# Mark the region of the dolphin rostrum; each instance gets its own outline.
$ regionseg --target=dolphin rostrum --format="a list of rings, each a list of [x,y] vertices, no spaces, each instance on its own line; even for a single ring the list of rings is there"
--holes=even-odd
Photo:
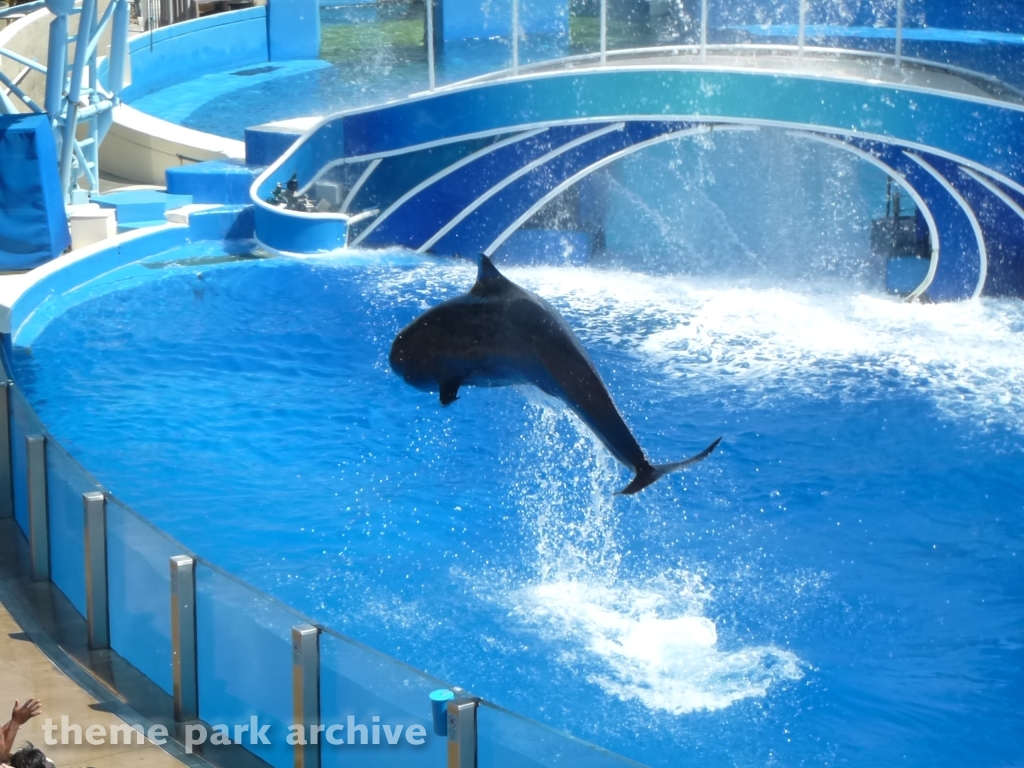
[[[425,312],[397,335],[390,351],[390,366],[409,384],[424,391],[440,391],[440,403],[446,407],[457,399],[460,386],[502,386],[521,383],[531,384],[564,402],[593,432],[617,460],[635,472],[635,477],[619,494],[634,494],[664,475],[703,460],[715,450],[721,438],[696,455],[679,462],[652,466],[620,415],[602,379],[584,348],[562,316],[547,302],[503,277],[486,255],[481,255],[476,283],[468,293],[449,300]]]

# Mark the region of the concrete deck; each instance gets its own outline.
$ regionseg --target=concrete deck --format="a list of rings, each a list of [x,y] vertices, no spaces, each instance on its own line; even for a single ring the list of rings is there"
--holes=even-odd
[[[67,716],[70,723],[82,725],[83,732],[88,725],[101,725],[109,741],[110,726],[126,724],[123,720],[108,711],[110,707],[87,693],[55,666],[31,640],[5,607],[0,604],[0,720],[6,721],[15,699],[39,698],[43,704],[43,713],[20,728],[16,744],[17,748],[31,740],[60,768],[67,766],[89,766],[93,768],[181,768],[182,764],[158,746],[148,741],[138,746],[134,739],[131,745],[90,745],[83,740],[82,745],[68,744],[46,745],[42,727],[48,717],[59,726],[62,716]],[[59,731],[53,735],[60,740]]]

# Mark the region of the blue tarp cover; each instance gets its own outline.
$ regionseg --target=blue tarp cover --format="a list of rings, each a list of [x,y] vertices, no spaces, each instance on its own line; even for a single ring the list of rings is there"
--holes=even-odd
[[[0,115],[0,270],[20,270],[34,268],[61,254],[71,243],[59,176],[55,141],[48,118],[44,115]]]

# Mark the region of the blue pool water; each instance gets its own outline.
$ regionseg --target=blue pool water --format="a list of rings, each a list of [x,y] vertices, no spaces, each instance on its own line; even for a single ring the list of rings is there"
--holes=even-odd
[[[15,376],[55,435],[116,494],[196,551],[330,626],[519,712],[653,766],[1006,766],[1024,753],[1024,492],[1022,420],[1024,409],[1024,305],[1014,300],[907,306],[845,281],[793,287],[606,268],[508,268],[509,277],[549,299],[578,332],[643,446],[658,462],[682,458],[723,434],[722,448],[700,466],[660,481],[636,497],[615,497],[629,476],[560,404],[526,388],[470,389],[449,409],[403,383],[386,365],[393,334],[422,310],[470,287],[472,264],[394,254],[343,253],[310,260],[266,259],[218,262],[219,247],[203,244],[156,256],[144,276],[84,291],[15,358]]]

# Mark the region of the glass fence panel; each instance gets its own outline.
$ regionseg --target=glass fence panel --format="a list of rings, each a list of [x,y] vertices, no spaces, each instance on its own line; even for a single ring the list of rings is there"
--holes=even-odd
[[[806,43],[811,46],[836,48],[891,54],[895,54],[898,0],[807,0],[807,14]]]
[[[569,3],[564,0],[557,2],[550,0],[518,0],[520,32],[519,37],[519,61],[521,65],[542,62],[565,57],[570,55],[570,14]]]
[[[478,768],[622,768],[639,764],[577,739],[484,702],[477,709]]]
[[[413,0],[354,4],[327,0],[320,6],[322,38],[320,57],[334,65],[316,73],[321,83],[323,114],[378,104],[428,90],[430,83],[426,3]],[[435,81],[438,86],[511,68],[512,0],[434,0],[434,51]],[[529,0],[539,8],[545,7],[547,0]],[[533,30],[534,10],[526,9]]]
[[[570,0],[568,9],[569,51],[570,55],[582,55],[600,52],[600,0]]]
[[[304,621],[285,607],[231,577],[202,564],[196,565],[197,644],[200,718],[212,725],[227,725],[234,735],[235,726],[249,726],[241,741],[245,747],[276,768],[292,768],[294,748],[285,743],[293,720],[291,627]]]
[[[328,1],[321,4],[321,46],[320,57],[334,65],[318,73],[322,83],[323,114],[381,103],[427,89],[428,79],[424,4],[403,1],[384,3],[333,3]]]
[[[325,632],[320,638],[321,670],[321,721],[328,726],[340,726],[327,734],[321,749],[321,760],[324,768],[340,768],[351,765],[396,768],[444,765],[447,739],[433,734],[429,693],[445,686],[441,682],[374,651]]]
[[[647,0],[607,0],[607,51],[652,47],[658,44],[661,25],[668,17],[665,12],[673,13],[675,9],[667,9],[665,3],[654,3]]]
[[[681,45],[688,46],[699,46],[701,27],[701,4],[699,0],[664,0],[660,2],[651,2],[650,7],[650,35],[652,43],[657,46]]]
[[[800,0],[708,0],[708,43],[712,44],[797,45],[800,16]]]
[[[664,45],[693,44],[699,41],[699,11],[694,15],[689,4],[675,0],[650,1],[646,0],[606,0],[606,51],[618,51]],[[569,0],[569,51],[571,55],[595,54],[601,51],[601,22],[602,0]]]
[[[988,75],[1019,90],[1024,90],[1024,15],[1020,1],[983,2],[956,0],[906,0],[906,16],[903,34],[903,55],[940,63]],[[1022,94],[1013,92],[1012,98],[1019,100]]]
[[[49,439],[46,445],[47,493],[51,573],[51,579],[82,615],[86,614],[85,562],[84,550],[84,517],[83,494],[101,489],[64,450],[56,441]]]
[[[27,539],[29,535],[27,473],[27,461],[25,439],[29,434],[40,434],[40,427],[31,408],[17,387],[10,387],[10,418],[12,481],[16,522]]]
[[[513,0],[434,0],[444,11],[437,16],[436,50],[437,85],[449,85],[458,81],[508,69],[513,66],[512,32],[513,24]],[[520,16],[523,21],[524,0],[520,0]],[[521,57],[526,47],[520,37]]]
[[[172,694],[171,663],[170,590],[170,557],[187,553],[183,547],[115,500],[108,499],[106,509],[110,638],[112,648],[168,693]]]

